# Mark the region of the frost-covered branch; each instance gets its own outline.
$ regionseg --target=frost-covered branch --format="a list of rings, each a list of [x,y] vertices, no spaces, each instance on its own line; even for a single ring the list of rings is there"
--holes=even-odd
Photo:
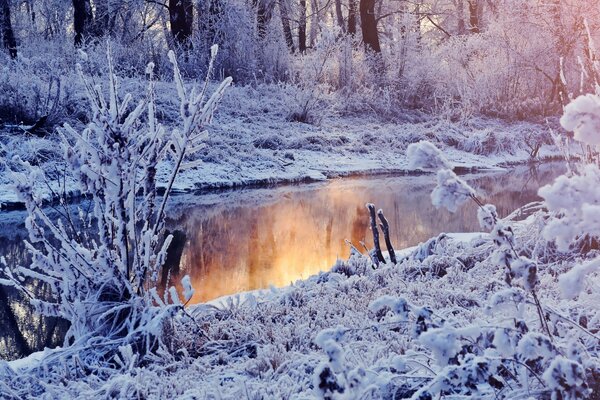
[[[87,198],[91,205],[90,215],[80,210],[78,217],[72,216],[65,193],[57,194],[64,208],[55,219],[44,204],[44,186],[52,188],[43,170],[17,158],[5,164],[15,166],[11,173],[16,192],[28,211],[26,223],[29,234],[27,248],[32,256],[32,265],[4,269],[4,277],[0,283],[15,287],[29,296],[37,311],[45,315],[62,317],[71,323],[66,340],[87,341],[97,337],[105,350],[112,348],[108,343],[129,343],[145,348],[144,352],[150,352],[161,339],[163,320],[183,307],[176,292],[167,302],[157,301],[155,286],[172,238],[164,229],[165,209],[176,177],[182,169],[197,162],[194,157],[208,136],[206,129],[231,79],[225,79],[211,96],[207,97],[208,77],[201,91],[186,91],[174,54],[170,53],[175,83],[180,97],[180,124],[171,130],[157,122],[154,98],[154,82],[150,79],[145,97],[135,103],[131,94],[120,97],[117,79],[109,53],[108,94],[98,85],[93,85],[78,68],[86,92],[90,110],[90,121],[81,132],[66,124],[59,131],[66,164],[76,177],[76,190]],[[36,279],[47,284],[53,295],[50,301],[37,300],[25,287],[27,279]],[[162,168],[169,168],[165,191],[160,195],[156,176],[159,163]],[[189,301],[193,291],[189,279],[183,282],[185,302]],[[151,77],[153,66],[148,65],[148,72]],[[216,57],[217,48],[213,47],[212,57]]]

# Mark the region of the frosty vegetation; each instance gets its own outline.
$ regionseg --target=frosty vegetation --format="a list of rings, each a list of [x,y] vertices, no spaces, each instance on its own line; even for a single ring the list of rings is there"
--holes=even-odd
[[[167,301],[144,289],[126,293],[138,302],[96,301],[91,311],[101,307],[99,321],[111,321],[91,328],[76,322],[84,334],[74,335],[75,341],[66,348],[48,352],[40,361],[30,360],[23,365],[2,363],[2,391],[9,398],[30,397],[209,398],[395,398],[432,399],[437,397],[526,399],[531,398],[574,399],[588,398],[600,388],[599,378],[598,257],[593,219],[586,228],[580,217],[583,209],[594,205],[594,197],[586,197],[597,185],[596,165],[573,161],[572,172],[539,191],[546,201],[526,208],[538,210],[520,221],[515,213],[501,219],[493,205],[481,203],[475,191],[448,169],[441,169],[436,190],[449,200],[439,204],[452,210],[458,200],[478,203],[478,218],[485,233],[457,236],[443,234],[416,248],[402,251],[396,264],[388,261],[373,270],[371,257],[356,252],[347,260],[341,260],[329,271],[282,289],[231,297],[215,305],[202,305],[183,311],[174,290],[166,290]],[[586,190],[573,190],[568,202],[557,201],[564,186],[586,180]],[[93,292],[82,274],[68,294]],[[53,263],[45,254],[53,254],[48,249],[35,260],[49,266],[66,264]],[[446,167],[440,160],[423,160],[423,152],[414,151],[422,163]],[[81,255],[92,262],[101,246],[94,246]],[[107,256],[120,263],[120,248],[113,246]],[[557,236],[554,224],[563,223],[570,235]],[[162,246],[158,246],[149,268],[158,265]],[[61,252],[66,252],[79,241],[62,242]],[[35,234],[39,216],[34,211],[31,226]],[[186,299],[191,293],[189,282],[183,281]],[[102,284],[95,292],[97,297],[105,295]],[[8,276],[28,273],[22,268]],[[427,152],[433,157],[441,157],[438,151]],[[72,264],[86,272],[83,263]],[[68,229],[58,224],[58,232]],[[431,150],[432,144],[419,144]],[[18,278],[7,283],[18,285]]]
[[[74,171],[79,186],[77,192],[90,200],[88,209],[81,207],[75,215],[68,205],[67,192],[55,193],[58,203],[59,220],[52,220],[38,188],[51,188],[50,179],[42,169],[16,157],[3,160],[11,172],[16,191],[28,210],[26,225],[29,235],[26,245],[33,258],[31,266],[4,267],[1,284],[15,287],[27,296],[38,312],[46,316],[61,317],[71,324],[64,343],[70,346],[60,354],[69,362],[83,362],[87,370],[94,371],[109,367],[119,360],[118,348],[134,348],[140,362],[165,347],[163,333],[170,318],[182,310],[178,293],[173,289],[166,290],[162,299],[157,291],[157,282],[172,236],[164,234],[165,209],[173,183],[179,171],[193,165],[189,158],[203,147],[207,134],[205,130],[222,95],[231,82],[231,78],[226,79],[211,96],[207,92],[207,82],[201,87],[189,91],[184,87],[175,55],[170,53],[175,81],[180,99],[181,125],[169,131],[157,121],[154,99],[153,64],[148,65],[149,84],[146,96],[133,105],[131,94],[119,99],[116,77],[112,71],[111,58],[109,53],[109,79],[107,97],[99,84],[94,86],[83,75],[91,114],[86,128],[81,133],[67,124],[60,129],[62,150],[69,169]],[[39,299],[27,289],[27,281],[32,278],[45,283],[52,291],[52,300]],[[161,168],[171,167],[167,187],[163,194],[159,194],[156,178],[158,165],[163,161]],[[193,292],[188,278],[183,278],[184,296],[187,303]],[[46,360],[46,368],[53,370],[55,361]],[[217,46],[213,46],[212,59],[217,56]]]
[[[600,208],[599,203],[600,67],[594,45],[600,20],[594,1],[433,1],[403,2],[234,1],[143,1],[31,0],[23,2],[0,1],[3,51],[0,55],[0,105],[4,127],[38,138],[3,138],[2,167],[27,211],[28,247],[33,263],[9,268],[2,259],[0,284],[21,290],[39,313],[65,318],[71,325],[63,346],[11,362],[0,361],[0,398],[33,398],[218,399],[244,398],[393,399],[478,398],[575,400],[600,394]],[[365,133],[357,149],[344,134],[252,136],[251,148],[266,150],[282,169],[297,156],[288,149],[312,151],[349,146],[348,154],[385,147],[406,151],[410,168],[436,171],[432,203],[453,212],[466,201],[475,202],[482,232],[475,234],[443,234],[380,261],[375,269],[370,255],[355,251],[328,271],[283,288],[229,297],[213,304],[187,305],[195,290],[186,276],[180,288],[157,288],[157,280],[172,238],[164,230],[165,207],[180,174],[199,166],[204,158],[226,158],[238,172],[245,168],[230,143],[244,140],[237,130],[225,140],[211,140],[206,129],[232,78],[210,83],[211,76],[233,76],[240,85],[235,93],[263,93],[269,107],[252,102],[250,120],[281,106],[286,121],[316,126],[331,113],[343,117],[374,114],[383,119],[441,117],[433,144],[420,131],[398,142],[392,135]],[[549,123],[570,171],[538,191],[543,200],[503,217],[457,174],[438,144],[482,156],[500,149],[505,156],[524,149],[534,159],[549,138],[538,129],[517,138],[483,129],[468,138],[452,130],[455,123],[478,121],[472,116],[498,116],[511,120],[557,116],[562,111],[561,130]],[[51,299],[37,299],[26,283],[32,279],[41,281],[51,290]],[[90,201],[73,214],[69,201],[74,193]],[[177,101],[158,101],[161,88],[171,87]],[[48,152],[63,172],[45,169]],[[194,87],[184,80],[206,75],[204,83]],[[239,130],[239,108],[229,112]],[[60,216],[49,218],[48,205]],[[57,125],[57,139],[47,136]],[[48,151],[59,142],[61,151]],[[205,152],[207,143],[218,151]]]
[[[66,119],[78,119],[85,114],[73,66],[80,55],[78,48],[86,52],[86,72],[105,73],[104,57],[106,45],[113,49],[117,73],[133,79],[143,77],[148,62],[155,62],[157,76],[170,78],[167,48],[178,51],[184,76],[194,78],[201,76],[209,64],[211,46],[216,43],[222,48],[214,68],[224,76],[232,76],[239,85],[267,86],[266,99],[281,89],[289,120],[317,123],[329,114],[363,113],[400,119],[407,108],[424,110],[457,121],[480,115],[517,119],[533,119],[554,115],[569,101],[569,94],[583,94],[593,91],[593,79],[580,79],[583,66],[587,77],[592,77],[595,54],[588,49],[587,31],[597,42],[600,16],[593,0],[566,1],[434,0],[409,1],[337,0],[329,2],[297,0],[247,2],[238,0],[182,1],[102,0],[28,0],[24,2],[5,0],[0,8],[3,50],[0,54],[0,102],[3,121],[12,124],[32,124],[45,115],[49,124],[61,124]]]

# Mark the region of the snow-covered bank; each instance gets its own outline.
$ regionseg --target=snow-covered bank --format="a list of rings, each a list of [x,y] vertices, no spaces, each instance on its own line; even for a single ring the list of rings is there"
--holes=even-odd
[[[169,336],[175,355],[163,354],[162,358],[144,366],[132,366],[130,349],[122,349],[123,368],[105,371],[105,376],[90,375],[52,382],[60,377],[60,363],[27,372],[4,368],[2,391],[10,398],[94,398],[103,397],[161,399],[230,399],[239,398],[262,399],[282,398],[293,399],[325,398],[334,399],[368,398],[372,399],[411,398],[418,390],[435,384],[437,377],[450,373],[442,360],[455,357],[463,365],[469,365],[467,353],[481,353],[478,368],[455,377],[457,386],[446,386],[447,393],[463,398],[546,398],[558,384],[543,374],[565,341],[576,341],[590,350],[598,324],[593,305],[600,301],[597,290],[584,291],[578,300],[561,300],[554,275],[570,267],[568,261],[556,259],[538,271],[540,300],[547,311],[554,335],[552,348],[546,349],[543,358],[531,363],[528,372],[509,360],[526,360],[528,354],[538,355],[534,341],[541,329],[534,306],[520,307],[519,320],[529,333],[514,333],[515,300],[501,299],[505,271],[497,266],[494,256],[495,245],[487,233],[468,237],[443,236],[413,250],[403,262],[373,270],[369,258],[359,256],[337,263],[331,272],[322,273],[283,289],[273,289],[262,295],[231,297],[214,305],[203,305],[189,309],[196,322],[184,316],[178,320]],[[514,224],[517,249],[535,250],[543,242],[538,229],[545,216],[539,215]],[[420,307],[433,313],[424,322],[433,331],[446,330],[443,342],[430,343],[425,336],[415,337],[415,314]],[[401,297],[410,307],[405,320],[388,308],[375,305]],[[483,361],[502,357],[509,368],[504,374],[491,374],[490,385],[483,377],[492,367]],[[589,374],[596,373],[599,364],[597,350],[579,354]],[[507,347],[500,347],[501,332],[507,332],[506,338],[520,340],[514,356],[503,353]],[[487,346],[484,331],[496,332],[495,344],[484,352],[476,346]],[[575,321],[581,321],[582,314],[588,318],[583,331]],[[591,290],[598,283],[587,282]],[[514,373],[522,374],[520,384]],[[335,340],[327,345],[327,337]],[[519,290],[511,289],[515,297]]]
[[[279,99],[287,95],[282,89],[261,86],[233,88],[228,92],[209,132],[207,147],[199,153],[203,163],[194,168],[182,171],[174,187],[175,191],[192,191],[201,189],[288,182],[325,180],[334,177],[361,174],[401,173],[412,172],[406,161],[406,149],[409,144],[424,140],[435,142],[457,169],[495,169],[510,164],[527,162],[538,145],[537,159],[554,158],[561,155],[551,142],[548,125],[525,122],[510,123],[486,118],[475,118],[463,123],[454,123],[412,111],[401,114],[394,121],[369,115],[343,115],[324,111],[318,125],[289,121],[289,105]],[[62,155],[57,154],[56,138],[53,134],[47,137],[5,135],[1,140],[6,146],[24,159],[40,164],[47,171],[55,171],[55,175],[60,176],[64,169],[59,161]],[[6,209],[15,206],[17,199],[10,187],[8,174],[0,174],[0,202]],[[176,110],[172,103],[173,89],[167,84],[161,86],[163,118],[167,124]],[[128,91],[137,92],[140,82],[129,82]]]

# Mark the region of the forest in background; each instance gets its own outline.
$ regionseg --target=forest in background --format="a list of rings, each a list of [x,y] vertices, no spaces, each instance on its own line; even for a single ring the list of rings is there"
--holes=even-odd
[[[231,76],[237,85],[277,85],[296,98],[298,104],[287,118],[302,122],[318,122],[320,110],[335,102],[335,111],[342,114],[369,113],[384,117],[394,117],[408,109],[419,109],[457,121],[478,115],[524,120],[537,120],[548,115],[558,115],[570,98],[592,91],[598,79],[593,66],[597,61],[592,40],[599,37],[600,10],[593,0],[210,0],[204,1],[184,0],[0,0],[0,21],[4,50],[0,55],[0,118],[6,123],[33,123],[45,116],[51,125],[82,117],[82,97],[74,65],[81,63],[87,75],[106,74],[106,46],[110,48],[117,73],[123,77],[142,78],[150,61],[160,77],[170,81],[167,49],[176,50],[183,76],[188,79],[203,77],[208,67],[211,46],[218,43],[220,50],[215,67],[215,79]]]

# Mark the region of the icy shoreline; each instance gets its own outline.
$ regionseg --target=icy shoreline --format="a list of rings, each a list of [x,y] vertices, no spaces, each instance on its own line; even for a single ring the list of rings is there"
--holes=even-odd
[[[468,172],[497,170],[531,161],[530,152],[524,136],[535,135],[546,142],[540,146],[536,161],[554,160],[561,155],[553,144],[547,144],[547,127],[543,125],[523,122],[508,124],[499,120],[487,119],[474,119],[468,126],[439,121],[393,123],[370,118],[340,117],[324,119],[319,126],[283,121],[281,115],[266,119],[256,119],[250,124],[239,123],[239,114],[232,115],[222,112],[214,125],[218,128],[210,132],[208,146],[200,155],[204,162],[195,168],[181,172],[174,186],[174,192],[193,193],[227,188],[254,187],[279,184],[322,181],[339,177],[419,174],[423,172],[409,168],[406,158],[406,147],[411,143],[426,139],[436,143],[458,172]],[[7,173],[0,175],[0,210],[21,209],[22,205],[11,188]],[[15,139],[13,145],[17,154],[41,147],[56,146],[55,139],[29,138]],[[61,170],[59,161],[48,161],[40,166],[46,171]],[[39,188],[44,197],[52,198],[48,188]],[[67,179],[67,193],[75,198],[78,194],[72,191]],[[158,179],[166,182],[166,176],[158,170]]]

